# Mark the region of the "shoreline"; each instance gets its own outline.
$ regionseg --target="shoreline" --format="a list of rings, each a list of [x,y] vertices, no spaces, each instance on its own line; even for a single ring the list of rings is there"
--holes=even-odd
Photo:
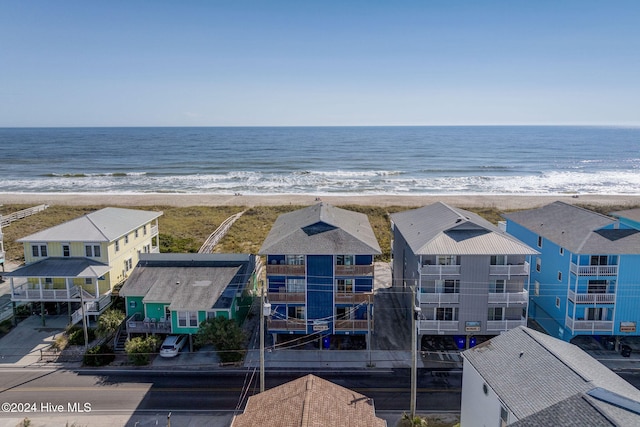
[[[418,207],[441,201],[455,207],[492,208],[503,210],[529,209],[545,205],[559,200],[571,204],[632,207],[640,206],[640,195],[602,195],[598,194],[570,195],[502,195],[476,194],[454,195],[329,195],[297,194],[267,195],[230,195],[208,194],[154,193],[124,194],[96,193],[0,193],[0,205],[22,204],[35,205],[41,204],[75,206],[118,206],[122,207],[165,206],[177,207],[200,206],[246,206],[311,205],[321,201],[337,206],[357,205],[387,207],[391,206]]]

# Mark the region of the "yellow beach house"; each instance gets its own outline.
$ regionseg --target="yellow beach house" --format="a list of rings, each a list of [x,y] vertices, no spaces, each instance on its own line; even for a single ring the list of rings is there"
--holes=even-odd
[[[108,207],[17,240],[24,244],[25,265],[5,276],[10,278],[12,300],[15,308],[17,304],[34,303],[33,310],[41,314],[44,322],[46,314],[57,314],[68,313],[70,323],[76,323],[82,319],[82,303],[86,316],[98,316],[111,304],[112,291],[123,284],[138,261],[140,253],[159,253],[158,222],[161,212]]]

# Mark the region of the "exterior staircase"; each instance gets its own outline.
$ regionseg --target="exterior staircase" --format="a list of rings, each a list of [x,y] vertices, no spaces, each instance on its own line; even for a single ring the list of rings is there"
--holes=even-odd
[[[113,347],[114,353],[124,353],[125,349],[125,344],[127,340],[128,337],[123,327],[124,323],[120,326],[120,327],[116,333],[113,344],[114,344]]]

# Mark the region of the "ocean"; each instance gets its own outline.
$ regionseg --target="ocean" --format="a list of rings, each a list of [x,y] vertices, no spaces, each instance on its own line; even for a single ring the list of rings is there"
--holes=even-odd
[[[268,195],[289,194],[346,195],[350,194],[385,195],[511,194],[526,195],[585,194],[640,195],[640,127],[529,126],[444,126],[440,127],[269,127],[125,128],[0,128],[0,193],[188,193]]]

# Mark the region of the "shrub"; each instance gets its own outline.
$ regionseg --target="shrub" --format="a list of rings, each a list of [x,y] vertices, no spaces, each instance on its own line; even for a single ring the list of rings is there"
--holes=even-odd
[[[146,338],[138,337],[132,339],[126,342],[125,346],[125,350],[128,356],[130,362],[137,366],[145,365],[150,362],[150,356],[155,353],[156,353],[160,344],[160,339],[156,336],[153,335]]]
[[[83,360],[84,365],[89,366],[102,366],[106,365],[110,363],[115,359],[115,355],[112,348],[106,344],[101,344],[87,350],[84,355]]]
[[[67,330],[68,340],[69,345],[85,345],[84,332],[83,328],[77,326],[73,326]],[[90,342],[95,339],[95,331],[91,328],[87,328],[88,341]]]

